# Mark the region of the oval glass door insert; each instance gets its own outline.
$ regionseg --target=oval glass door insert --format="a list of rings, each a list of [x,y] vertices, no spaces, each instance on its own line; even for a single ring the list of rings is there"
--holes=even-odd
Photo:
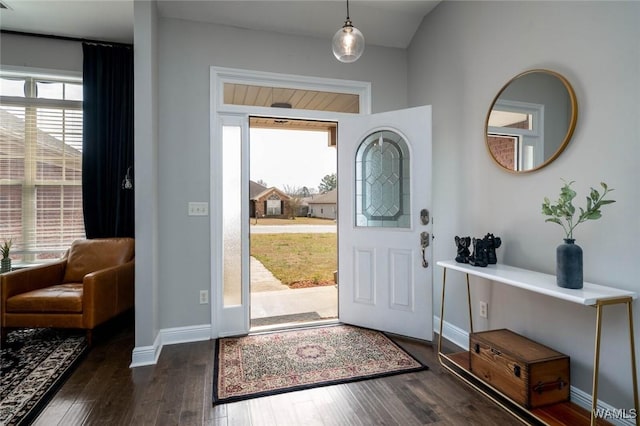
[[[356,154],[356,219],[356,227],[379,227],[410,228],[410,158],[407,144],[402,136],[390,130],[375,131],[365,138],[358,147]]]

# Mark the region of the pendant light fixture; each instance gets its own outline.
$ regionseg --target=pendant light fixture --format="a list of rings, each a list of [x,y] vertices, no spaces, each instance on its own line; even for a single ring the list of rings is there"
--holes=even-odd
[[[365,44],[364,36],[358,29],[354,27],[349,16],[349,1],[347,0],[347,16],[343,27],[337,31],[333,38],[332,45],[332,49],[335,56],[339,61],[346,63],[351,63],[356,61],[362,54],[364,50]]]

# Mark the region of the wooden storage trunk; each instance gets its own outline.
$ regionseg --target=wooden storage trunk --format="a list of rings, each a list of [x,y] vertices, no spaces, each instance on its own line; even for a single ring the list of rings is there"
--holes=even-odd
[[[470,334],[470,369],[475,376],[488,383],[516,402],[527,408],[533,408],[569,400],[570,384],[570,374],[569,357],[556,351],[506,329],[500,329]]]

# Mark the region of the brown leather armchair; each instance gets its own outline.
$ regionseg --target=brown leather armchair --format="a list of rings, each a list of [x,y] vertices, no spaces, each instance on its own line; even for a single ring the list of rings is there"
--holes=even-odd
[[[134,303],[134,286],[135,246],[133,238],[106,238],[104,239],[78,240],[73,242],[70,248],[61,260],[40,266],[27,268],[0,275],[0,309],[1,335],[4,339],[9,328],[36,327],[69,328],[86,329],[87,339],[91,345],[92,330],[98,325],[133,307]]]

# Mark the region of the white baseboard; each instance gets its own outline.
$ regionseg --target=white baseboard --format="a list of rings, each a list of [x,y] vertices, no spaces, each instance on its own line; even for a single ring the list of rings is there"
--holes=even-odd
[[[633,415],[640,415],[640,413],[634,413],[629,409],[626,413],[622,410],[616,408],[602,401],[598,401],[597,410],[600,410],[603,416],[607,416],[606,420],[618,426],[631,426],[635,425],[635,418],[624,419],[615,417],[621,417],[625,414],[629,414],[629,418]],[[467,331],[445,321],[443,325],[442,337],[457,345],[463,350],[468,350],[469,334]],[[591,411],[592,398],[591,395],[571,385],[570,394],[570,400],[588,411]],[[439,333],[440,327],[440,317],[434,316],[433,321],[435,333]]]
[[[134,347],[132,354],[132,361],[130,365],[130,368],[156,364],[160,354],[162,346],[161,345],[161,335],[159,332],[154,341],[153,345],[147,346],[138,347]]]
[[[597,410],[600,410],[602,414],[600,417],[615,425],[622,426],[635,426],[635,415],[632,419],[630,409],[625,413],[621,410],[617,409],[606,402],[598,401]],[[591,411],[592,400],[591,395],[579,389],[572,386],[570,396],[571,402],[575,403],[588,411]],[[627,418],[620,418],[627,414]]]
[[[162,346],[167,345],[192,342],[207,340],[212,338],[211,332],[212,328],[210,323],[201,325],[164,329],[160,331],[160,335],[162,335]]]
[[[443,325],[443,329],[442,336],[448,340],[455,344],[463,350],[469,350],[469,333],[465,330],[456,326],[445,321]],[[440,318],[435,315],[433,319],[434,331],[435,333],[439,333],[440,327]]]
[[[203,325],[180,327],[164,329],[160,330],[152,346],[134,347],[132,354],[132,360],[130,368],[152,365],[156,364],[161,352],[163,346],[167,345],[185,343],[207,340],[211,339],[211,324],[203,324]]]

